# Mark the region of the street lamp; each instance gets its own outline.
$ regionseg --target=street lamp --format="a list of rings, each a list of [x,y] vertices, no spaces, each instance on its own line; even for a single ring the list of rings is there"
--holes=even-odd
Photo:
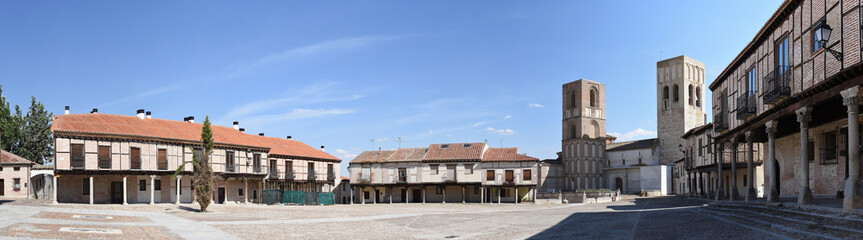
[[[821,47],[825,49],[831,53],[837,60],[842,61],[843,55],[841,52],[833,50],[828,47],[826,43],[830,40],[832,29],[825,21],[815,29],[813,33],[815,41]]]

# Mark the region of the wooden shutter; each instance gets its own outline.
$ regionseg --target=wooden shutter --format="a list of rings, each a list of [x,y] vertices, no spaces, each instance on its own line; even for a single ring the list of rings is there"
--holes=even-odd
[[[130,152],[131,156],[131,169],[141,169],[141,163],[140,148],[131,148]]]
[[[158,152],[158,169],[161,170],[167,170],[167,153],[166,149],[159,149]]]
[[[513,175],[513,171],[511,170],[506,170],[505,173],[505,180],[508,182],[512,182],[514,178]]]
[[[532,178],[531,170],[529,169],[524,169],[523,172],[523,180],[526,181],[530,181]]]
[[[71,164],[72,168],[84,168],[85,166],[84,155],[84,145],[82,144],[71,144]]]
[[[106,169],[110,169],[111,167],[111,147],[109,146],[98,146],[97,153],[98,151],[98,160],[99,168]]]
[[[494,170],[487,170],[487,181],[494,181],[495,179],[495,177]]]

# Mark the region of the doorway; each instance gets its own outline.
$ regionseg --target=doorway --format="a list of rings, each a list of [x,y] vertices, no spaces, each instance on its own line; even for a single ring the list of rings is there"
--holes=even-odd
[[[111,182],[111,203],[116,203],[114,204],[122,203],[123,201],[123,187],[122,182]]]
[[[401,202],[403,203],[407,203],[407,189],[402,189],[401,192]]]
[[[412,200],[413,198],[414,202],[418,202],[421,201],[422,195],[422,190],[418,189],[414,189],[413,191],[413,195]]]
[[[381,197],[380,190],[374,190],[374,194],[375,194],[374,196],[373,203],[376,203],[381,202]]]
[[[218,190],[218,198],[217,203],[221,204],[222,202],[223,204],[226,198],[226,192],[224,187],[219,187]]]
[[[620,191],[623,192],[622,187],[623,187],[623,183],[622,178],[618,177],[617,177],[615,179],[615,189]]]
[[[773,175],[774,177],[770,180],[776,182],[776,192],[780,194],[778,195],[781,195],[780,175],[781,171],[780,170],[780,166],[778,160],[774,160],[773,165],[775,168],[773,169],[774,173]]]
[[[5,184],[4,179],[0,179],[0,196],[4,196],[5,194]]]

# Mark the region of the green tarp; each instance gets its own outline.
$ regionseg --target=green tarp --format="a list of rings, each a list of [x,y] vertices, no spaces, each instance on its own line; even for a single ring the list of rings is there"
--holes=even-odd
[[[264,190],[262,197],[263,203],[266,204],[276,204],[281,202],[282,195],[282,191],[280,190]]]
[[[285,204],[306,204],[305,193],[306,192],[298,191],[284,191],[281,202]]]
[[[323,205],[334,205],[334,193],[318,193],[318,202]]]
[[[313,192],[293,191],[271,190],[264,190],[262,197],[263,203],[268,204],[275,204],[280,203],[285,204],[308,205],[334,205],[334,193],[319,193]]]

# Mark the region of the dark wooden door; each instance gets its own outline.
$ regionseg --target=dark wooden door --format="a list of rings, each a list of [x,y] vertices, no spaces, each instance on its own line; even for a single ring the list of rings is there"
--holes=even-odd
[[[123,187],[121,182],[112,182],[111,185],[111,203],[122,203],[123,191]]]
[[[422,201],[422,191],[419,189],[414,189],[413,192],[412,200],[415,202],[419,202]]]
[[[5,184],[4,179],[0,179],[0,196],[4,196],[5,194]]]
[[[615,180],[615,190],[621,190],[619,191],[623,192],[622,188],[623,186],[623,182],[621,178],[619,177],[618,176]]]
[[[225,196],[226,192],[224,187],[220,187],[219,189],[218,187],[218,199],[217,203],[223,203],[225,200]]]
[[[406,189],[402,189],[401,192],[401,199],[402,203],[407,203],[407,191]]]

